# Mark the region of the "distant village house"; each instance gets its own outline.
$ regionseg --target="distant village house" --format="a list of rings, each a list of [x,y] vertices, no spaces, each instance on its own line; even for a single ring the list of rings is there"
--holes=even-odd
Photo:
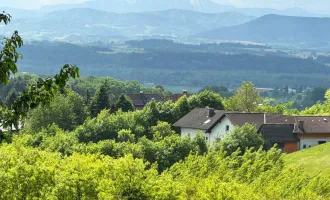
[[[189,136],[189,137],[194,138],[198,132],[202,132],[205,136],[205,139],[211,144],[217,140],[222,139],[236,126],[241,126],[247,123],[254,124],[259,132],[263,137],[265,141],[265,149],[271,148],[275,144],[285,152],[289,153],[293,152],[325,143],[330,142],[330,124],[328,121],[329,117],[312,116],[308,117],[298,116],[289,116],[277,114],[229,112],[221,110],[215,110],[211,108],[196,108],[189,113],[173,125],[181,128],[181,137]]]

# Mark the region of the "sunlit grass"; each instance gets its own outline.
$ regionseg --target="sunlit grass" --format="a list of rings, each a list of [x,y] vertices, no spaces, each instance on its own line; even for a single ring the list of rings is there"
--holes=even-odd
[[[286,155],[285,155],[284,159],[285,161],[286,167],[291,168],[293,168],[301,166],[304,171],[312,175],[314,175],[320,173],[325,175],[329,175],[330,173],[330,143],[326,144],[317,146],[294,153]]]

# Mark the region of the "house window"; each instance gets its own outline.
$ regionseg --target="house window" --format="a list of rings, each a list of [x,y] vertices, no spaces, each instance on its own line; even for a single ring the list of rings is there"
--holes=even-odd
[[[304,144],[303,147],[304,150],[306,148],[306,144]]]
[[[321,144],[325,144],[327,142],[325,141],[318,141],[319,146]]]
[[[229,125],[226,125],[226,131],[229,131]]]

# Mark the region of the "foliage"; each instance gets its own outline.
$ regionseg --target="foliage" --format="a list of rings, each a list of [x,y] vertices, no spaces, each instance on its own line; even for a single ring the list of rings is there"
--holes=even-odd
[[[254,109],[254,112],[267,113],[272,113],[283,114],[288,115],[299,114],[299,111],[297,109],[293,109],[292,107],[294,103],[295,102],[287,102],[289,103],[278,104],[274,106],[265,104],[261,105],[260,105]]]
[[[125,96],[123,95],[121,95],[114,105],[113,108],[114,111],[118,111],[120,109],[124,112],[133,111],[134,109],[133,103]]]
[[[59,74],[55,74],[54,78],[40,79],[23,91],[15,101],[11,103],[11,106],[5,110],[6,111],[2,114],[4,119],[3,122],[4,127],[12,127],[13,124],[18,129],[18,123],[21,118],[26,116],[27,112],[31,109],[35,108],[39,105],[44,105],[48,104],[58,91],[58,89],[64,87],[69,78],[74,78],[79,77],[79,69],[75,66],[68,65],[64,65]],[[18,60],[22,56],[15,50],[23,45],[23,39],[19,36],[17,31],[15,31],[11,38],[4,38],[2,49],[0,53],[0,84],[7,84],[9,81],[10,75],[17,73],[18,69],[16,64]],[[11,16],[4,13],[0,15],[0,22],[4,22],[6,25],[10,20]],[[2,110],[1,106],[0,110]]]
[[[240,88],[238,88],[235,95],[229,98],[226,102],[226,108],[230,110],[237,111],[241,111],[250,112],[254,111],[259,104],[262,103],[262,99],[259,95],[258,91],[255,88],[252,82],[243,82]]]
[[[91,114],[92,117],[96,117],[100,112],[101,110],[110,108],[110,99],[108,89],[109,86],[107,81],[105,81],[101,86],[99,90],[98,90],[93,98],[93,99],[90,106]]]
[[[208,90],[221,95],[223,97],[229,98],[229,97],[233,95],[233,93],[229,91],[226,87],[222,86],[218,86],[212,85],[210,86],[206,86],[199,91],[199,93],[204,91],[207,90]]]
[[[43,128],[45,128],[52,124],[56,124],[61,128],[65,130],[73,130],[77,126],[82,124],[86,118],[87,114],[85,112],[83,100],[79,95],[72,91],[66,89],[64,93],[56,95],[49,105],[44,107],[40,106],[30,112],[29,113],[25,121],[25,127],[32,130],[30,131],[39,132]]]
[[[2,50],[0,53],[0,83],[8,84],[9,80],[11,74],[15,74],[18,70],[16,64],[18,60],[18,59],[22,58],[21,54],[20,54],[15,50],[23,45],[23,41],[21,37],[19,35],[17,31],[15,31],[11,37],[7,38],[5,37],[2,43]],[[2,21],[6,24],[10,23],[11,17],[11,16],[5,13],[1,14],[0,15],[0,24]]]
[[[198,107],[203,108],[208,107],[220,110],[222,110],[224,109],[224,105],[223,105],[221,96],[218,94],[216,94],[208,90],[206,90],[196,95],[193,95],[189,97],[188,101],[191,107],[194,108]]]
[[[234,153],[239,149],[242,155],[243,154],[244,154],[247,149],[251,149],[257,150],[263,146],[264,142],[263,138],[262,138],[261,134],[257,133],[257,130],[255,126],[250,124],[246,124],[241,127],[236,127],[228,134],[225,137],[221,142],[220,144],[222,148],[227,154],[228,155],[230,155]]]

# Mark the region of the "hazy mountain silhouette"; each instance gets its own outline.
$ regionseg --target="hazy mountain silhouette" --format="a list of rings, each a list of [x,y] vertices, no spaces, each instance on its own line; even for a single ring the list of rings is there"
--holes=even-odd
[[[330,18],[302,17],[281,16],[277,15],[266,15],[257,19],[247,23],[230,27],[217,28],[213,30],[198,34],[197,36],[203,38],[225,40],[243,40],[261,42],[304,42],[306,41],[311,42],[330,41]]]
[[[256,19],[254,17],[232,12],[218,13],[204,13],[192,11],[174,9],[170,10],[138,13],[115,13],[91,9],[81,8],[76,9],[63,10],[50,13],[41,18],[32,20],[28,19],[13,20],[9,25],[0,29],[0,34],[4,34],[9,31],[15,29],[19,30],[25,37],[35,39],[41,38],[42,39],[74,35],[79,36],[87,35],[102,36],[121,36],[125,37],[146,36],[169,36],[178,37],[187,36],[220,27],[231,26],[244,23]]]

